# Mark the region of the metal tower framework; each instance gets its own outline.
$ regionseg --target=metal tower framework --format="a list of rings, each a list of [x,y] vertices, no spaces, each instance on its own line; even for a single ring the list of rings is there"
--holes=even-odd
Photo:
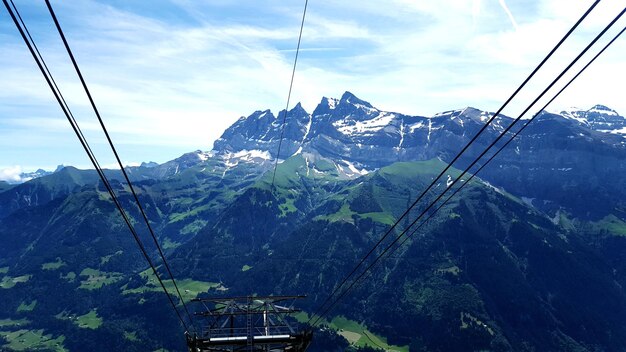
[[[313,334],[309,331],[299,331],[296,323],[288,321],[287,315],[301,311],[294,308],[295,301],[306,296],[271,296],[265,297],[243,296],[245,297],[207,298],[195,299],[191,301],[203,304],[205,310],[201,312],[196,312],[195,315],[204,317],[206,324],[202,328],[200,335],[187,335],[187,342],[190,352],[217,351],[263,351],[268,352],[291,351],[305,351],[311,340]]]

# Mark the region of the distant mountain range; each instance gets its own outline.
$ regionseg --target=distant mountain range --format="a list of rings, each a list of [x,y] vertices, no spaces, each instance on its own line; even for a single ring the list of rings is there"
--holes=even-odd
[[[60,170],[65,166],[60,165],[53,171],[47,171],[40,168],[35,171],[31,172],[22,172],[18,174],[12,174],[9,178],[4,180],[0,180],[0,184],[4,184],[4,187],[10,187],[5,185],[11,185],[23,183],[37,178],[49,175]]]
[[[289,122],[285,128],[280,158],[285,159],[290,156],[308,152],[331,158],[341,157],[337,166],[341,174],[347,177],[355,177],[397,161],[426,160],[436,157],[443,158],[455,154],[458,143],[467,142],[493,113],[479,110],[471,107],[443,112],[430,117],[404,115],[399,113],[381,111],[347,91],[340,99],[324,98],[312,113],[307,113],[299,103],[288,114]],[[263,110],[239,119],[215,141],[212,153],[197,151],[198,159],[188,154],[183,157],[164,164],[170,166],[179,164],[183,169],[216,154],[235,160],[241,158],[263,160],[276,158],[284,110],[276,116],[269,110]],[[626,119],[615,111],[603,105],[597,105],[587,110],[573,108],[557,114],[543,112],[538,120],[554,120],[560,125],[552,126],[556,130],[543,133],[558,132],[557,138],[569,133],[587,133],[598,132],[603,134],[594,134],[593,142],[608,144],[621,151],[626,147]],[[513,119],[500,115],[487,132],[489,138],[503,130]],[[61,165],[54,171],[39,170],[21,175],[25,181],[60,171]],[[536,138],[539,128],[522,135],[519,140]],[[154,168],[160,165],[153,162],[143,162],[139,168]],[[580,141],[575,143],[592,142],[588,140]],[[577,135],[566,135],[570,139]]]
[[[402,247],[383,263],[332,312],[311,351],[365,350],[369,348],[402,351],[443,351],[466,350],[505,351],[620,351],[626,349],[626,259],[626,138],[624,117],[607,107],[598,105],[588,110],[573,109],[556,114],[543,112],[502,154]],[[200,295],[307,294],[301,308],[309,315],[419,194],[493,114],[470,107],[423,117],[382,111],[347,91],[340,99],[324,98],[311,114],[298,104],[288,114],[280,156],[276,155],[285,112],[258,111],[241,118],[223,133],[210,152],[195,151],[163,164],[148,163],[127,168],[187,299]],[[0,339],[0,349],[24,349],[19,340],[30,341],[26,349],[75,350],[183,350],[182,334],[172,313],[94,171],[67,167],[18,185],[0,184]],[[513,120],[500,115],[419,206],[421,210]],[[106,170],[146,243],[150,243],[119,170]],[[397,227],[396,235],[418,215],[418,209]],[[281,159],[273,178],[274,159]]]
[[[556,114],[543,112],[534,123],[511,144],[481,176],[493,184],[529,201],[535,206],[552,213],[561,208],[577,216],[597,217],[605,215],[609,208],[615,208],[625,194],[621,190],[616,193],[611,189],[626,189],[622,176],[626,170],[626,119],[606,106],[597,105],[588,110],[572,109]],[[436,158],[448,162],[479,129],[492,114],[471,107],[439,113],[431,117],[411,116],[379,110],[347,91],[340,99],[324,98],[312,113],[307,113],[299,103],[289,113],[280,158],[284,159],[299,154],[330,159],[340,176],[347,179],[358,177],[395,162],[426,160]],[[161,165],[152,162],[129,168],[143,177],[161,178],[173,175],[208,158],[217,158],[224,162],[224,175],[233,166],[240,162],[253,162],[268,166],[276,156],[284,111],[275,116],[270,110],[263,110],[239,119],[216,140],[212,152],[197,151]],[[485,133],[460,161],[458,167],[465,167],[513,120],[509,117],[499,116]],[[593,190],[598,192],[593,199],[581,201],[577,193],[589,193]],[[23,175],[24,179],[43,176],[50,173],[40,170],[31,174]]]

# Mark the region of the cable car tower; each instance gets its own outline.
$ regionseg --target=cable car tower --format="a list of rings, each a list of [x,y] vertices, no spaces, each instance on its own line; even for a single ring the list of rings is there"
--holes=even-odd
[[[205,310],[194,314],[203,317],[206,325],[202,326],[202,330],[199,335],[187,335],[187,344],[190,352],[219,351],[263,351],[268,352],[291,351],[297,352],[306,350],[311,341],[312,331],[299,331],[297,326],[293,319],[288,320],[287,315],[301,311],[293,308],[295,301],[306,296],[272,296],[266,297],[244,296],[245,297],[209,298],[198,298],[191,301],[201,303]]]

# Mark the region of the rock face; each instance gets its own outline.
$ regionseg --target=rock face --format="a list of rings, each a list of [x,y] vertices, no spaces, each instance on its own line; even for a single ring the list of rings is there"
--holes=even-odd
[[[295,153],[306,137],[311,127],[311,116],[298,103],[288,114],[289,122],[285,126],[284,133],[282,130],[282,122],[285,117],[285,111],[282,111],[276,116],[269,110],[255,112],[251,115],[247,117],[242,117],[229,128],[224,133],[214,144],[214,149],[218,151],[227,152],[239,152],[245,150],[259,150],[271,152],[274,158],[276,155],[279,141],[282,133],[283,139],[281,146],[281,156],[289,156]]]
[[[324,97],[311,114],[298,104],[285,115],[284,110],[275,115],[269,110],[257,111],[246,117],[242,117],[223,133],[210,152],[194,151],[160,165],[153,163],[128,168],[129,175],[137,181],[170,177],[209,160],[220,172],[223,178],[239,164],[246,164],[258,174],[271,169],[276,158],[283,160],[298,154],[306,155],[306,160],[326,160],[343,179],[354,179],[396,162],[429,160],[437,158],[448,163],[478,132],[493,114],[470,107],[442,112],[429,117],[407,115],[381,110],[347,91],[340,99]],[[626,174],[626,119],[606,106],[597,105],[588,110],[572,109],[556,114],[543,112],[479,175],[486,181],[528,201],[533,206],[553,216],[561,210],[577,218],[597,219],[624,208],[626,192],[626,180],[620,176]],[[498,116],[454,165],[461,170],[465,168],[515,120],[506,116]],[[28,204],[32,191],[25,192],[18,186],[11,197],[11,210]],[[496,146],[500,146],[527,121],[522,119]],[[51,199],[46,190],[39,190],[38,199]],[[7,211],[0,205],[0,216]],[[277,155],[281,137],[280,155]],[[491,156],[495,149],[485,155]]]
[[[555,114],[544,112],[497,157],[481,174],[484,179],[530,201],[532,205],[552,213],[562,208],[577,216],[590,217],[599,216],[620,205],[626,189],[626,183],[621,176],[626,170],[626,119],[606,106],[597,105],[588,110],[571,110]],[[299,104],[288,113],[283,138],[280,160],[295,154],[306,153],[330,159],[345,177],[354,178],[398,161],[418,161],[438,158],[449,163],[456,154],[480,129],[493,114],[470,107],[442,112],[431,117],[411,116],[380,110],[347,91],[340,99],[324,98],[310,115]],[[267,109],[239,119],[215,142],[214,152],[221,155],[253,151],[265,152],[275,159],[281,132],[281,123],[286,112],[282,110],[277,118]],[[455,166],[463,169],[505,129],[515,120],[506,116],[498,116]],[[502,145],[526,120],[521,120],[497,146]],[[591,200],[582,200],[581,193],[598,195]]]

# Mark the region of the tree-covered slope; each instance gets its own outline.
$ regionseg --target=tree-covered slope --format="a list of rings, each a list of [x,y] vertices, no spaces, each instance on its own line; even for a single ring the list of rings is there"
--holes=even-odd
[[[606,107],[541,116],[479,176],[407,241],[379,262],[321,322],[312,351],[331,351],[379,348],[397,351],[621,351],[626,349],[626,223],[623,174],[626,157],[622,132],[624,118]],[[145,164],[127,169],[144,208],[171,265],[185,301],[200,296],[264,294],[306,294],[298,320],[305,321],[384,234],[391,233],[374,255],[380,254],[458,174],[477,152],[512,120],[500,116],[466,156],[450,169],[409,215],[390,231],[391,226],[489,117],[490,113],[471,108],[449,111],[428,118],[381,111],[347,92],[341,99],[324,99],[311,115],[299,106],[292,110],[295,122],[285,130],[285,149],[274,175],[275,149],[281,128],[272,112],[259,111],[242,118],[224,133],[211,152],[194,151],[162,165]],[[95,172],[68,167],[19,185],[0,184],[0,350],[184,350],[183,329]],[[162,275],[166,273],[120,170],[105,171]]]

